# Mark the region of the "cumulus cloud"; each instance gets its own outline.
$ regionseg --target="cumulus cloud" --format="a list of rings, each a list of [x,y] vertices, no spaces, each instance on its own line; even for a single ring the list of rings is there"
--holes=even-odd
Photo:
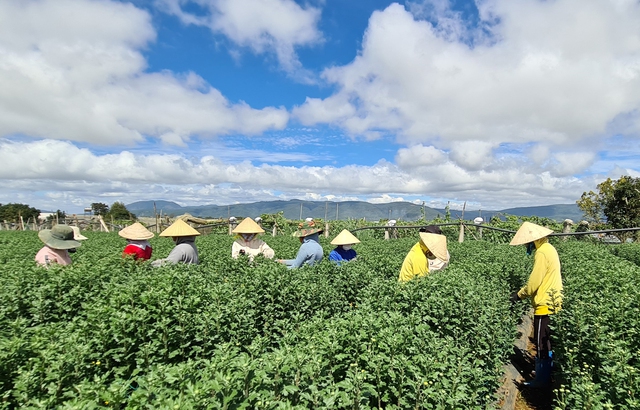
[[[322,42],[322,33],[317,29],[321,12],[319,8],[301,6],[292,0],[158,0],[157,3],[164,7],[166,11],[175,15],[184,23],[207,27],[217,34],[222,34],[239,47],[247,47],[257,54],[271,53],[275,55],[282,69],[302,82],[314,82],[311,73],[302,67],[295,50],[298,47],[314,45]],[[200,6],[200,13],[186,11],[184,7],[193,4]]]
[[[201,77],[193,73],[176,74],[171,72],[147,73],[145,60],[141,52],[156,36],[149,14],[129,4],[113,1],[63,0],[7,0],[0,2],[0,121],[0,136],[23,134],[38,137],[82,141],[100,144],[133,144],[149,137],[158,138],[168,144],[182,145],[193,136],[207,137],[232,133],[255,135],[269,129],[283,129],[288,121],[288,112],[281,108],[268,107],[258,110],[243,103],[232,104],[217,90],[208,85]]]
[[[423,166],[436,165],[445,161],[447,158],[446,154],[442,151],[432,146],[426,146],[419,144],[414,146],[399,149],[395,159],[396,163],[402,168],[409,169]]]
[[[399,142],[410,144],[431,144],[441,149],[453,148],[459,141],[481,140],[495,144],[535,142],[567,146],[605,135],[609,123],[617,117],[620,127],[637,129],[635,118],[619,118],[620,114],[637,112],[640,106],[640,5],[636,2],[603,2],[575,0],[560,0],[554,2],[494,0],[480,3],[480,22],[476,25],[462,24],[447,6],[448,2],[427,2],[439,6],[430,8],[427,13],[413,8],[413,14],[397,3],[371,16],[358,56],[348,65],[330,67],[323,72],[323,78],[338,90],[325,99],[310,98],[294,110],[295,116],[305,124],[329,123],[340,126],[352,134],[359,134],[371,130],[389,130],[397,132]],[[477,158],[466,165],[477,167]]]
[[[39,204],[43,197],[55,192],[62,202],[75,204],[93,198],[107,197],[129,202],[141,199],[173,198],[186,203],[223,203],[237,200],[244,202],[272,197],[328,200],[360,198],[380,202],[407,197],[419,202],[420,197],[441,202],[454,201],[488,204],[493,208],[537,204],[571,203],[590,186],[595,186],[594,179],[587,178],[559,177],[552,172],[522,164],[518,167],[509,166],[494,170],[467,170],[450,161],[438,162],[408,170],[383,160],[371,166],[305,166],[297,167],[274,164],[230,163],[211,155],[197,157],[172,154],[142,154],[126,151],[115,154],[97,154],[88,149],[77,147],[68,142],[45,140],[33,142],[0,141],[0,178],[3,182],[0,192],[0,202],[13,201],[19,193],[28,203]],[[563,158],[565,166],[576,160],[568,156]]]
[[[593,164],[596,158],[595,154],[591,152],[560,152],[553,155],[554,163],[550,166],[550,170],[553,175],[559,177],[565,177],[581,173],[582,172]]]
[[[489,164],[493,159],[493,152],[494,144],[488,142],[473,140],[468,141],[463,141],[456,144],[451,148],[450,158],[463,168],[470,170],[480,170]]]

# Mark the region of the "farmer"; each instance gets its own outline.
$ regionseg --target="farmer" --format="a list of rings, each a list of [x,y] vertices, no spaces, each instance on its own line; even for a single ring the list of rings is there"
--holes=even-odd
[[[122,255],[123,257],[132,256],[134,260],[148,260],[151,258],[153,249],[148,240],[154,237],[154,234],[140,223],[138,222],[124,228],[118,232],[119,235],[127,240],[127,244],[124,249]]]
[[[552,362],[552,353],[550,337],[550,316],[561,309],[562,295],[563,288],[561,274],[561,267],[557,251],[548,241],[547,236],[553,232],[549,229],[529,222],[524,222],[520,227],[511,241],[509,245],[526,245],[527,253],[531,254],[535,249],[533,268],[526,285],[512,294],[510,300],[514,303],[522,299],[531,298],[531,302],[534,309],[534,341],[536,345],[535,372],[535,380],[523,384],[532,387],[542,387],[550,382]]]
[[[35,261],[39,265],[47,267],[52,264],[65,265],[70,265],[72,262],[68,252],[69,249],[74,249],[81,246],[81,243],[74,239],[74,231],[70,226],[59,224],[50,229],[41,230],[38,234],[39,239],[46,245],[38,251],[35,257]]]
[[[329,260],[341,265],[342,262],[353,260],[357,257],[356,251],[351,247],[356,244],[361,242],[350,232],[346,229],[344,229],[330,242],[337,247],[329,253]]]
[[[171,237],[176,245],[167,258],[157,260],[152,262],[152,266],[156,267],[169,263],[199,264],[198,252],[195,243],[195,237],[201,234],[182,220],[178,219],[171,225],[158,235],[165,237]]]
[[[295,259],[279,259],[278,262],[285,264],[291,269],[294,268],[298,268],[305,264],[311,266],[323,259],[323,250],[319,242],[319,233],[323,231],[313,220],[300,223],[297,231],[292,235],[299,238],[301,245]]]
[[[260,234],[265,232],[255,221],[248,217],[247,217],[236,227],[231,232],[237,234],[237,239],[233,242],[231,254],[232,258],[236,259],[241,255],[247,255],[251,261],[258,255],[262,254],[266,258],[272,259],[275,254],[272,248],[256,235]]]
[[[446,237],[443,235],[423,232],[419,232],[420,239],[411,249],[406,256],[402,265],[399,276],[399,282],[406,282],[411,280],[416,277],[421,277],[429,274],[429,260],[437,258],[444,260],[447,258],[447,250]]]
[[[446,255],[446,259],[442,259],[438,258],[428,260],[429,266],[429,272],[431,272],[444,269],[449,265],[450,255],[447,249]],[[442,235],[442,231],[438,226],[434,225],[429,225],[423,228],[420,228],[419,232],[429,233]]]

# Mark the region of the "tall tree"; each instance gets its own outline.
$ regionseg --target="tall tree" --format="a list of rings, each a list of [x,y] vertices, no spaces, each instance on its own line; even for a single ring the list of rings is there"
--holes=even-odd
[[[37,209],[26,204],[12,203],[8,203],[10,204],[0,205],[0,221],[5,220],[18,223],[21,216],[25,222],[30,218],[37,219],[41,211]]]
[[[585,217],[595,222],[601,222],[604,215],[608,224],[614,228],[624,228],[640,226],[640,178],[635,178],[628,176],[621,176],[617,181],[610,178],[597,185],[598,192],[583,193],[580,200],[576,201],[577,205],[584,212]]]
[[[101,203],[93,203],[91,204],[91,208],[92,210],[94,215],[99,215],[106,216],[109,211],[109,207],[107,204]]]
[[[132,220],[136,218],[136,216],[128,211],[124,203],[116,201],[118,202],[113,203],[109,212],[107,215],[117,220],[130,219]]]

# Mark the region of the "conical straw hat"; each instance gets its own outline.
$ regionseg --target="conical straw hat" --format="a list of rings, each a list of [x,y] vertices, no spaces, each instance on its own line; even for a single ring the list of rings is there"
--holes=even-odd
[[[438,234],[420,232],[419,234],[421,240],[424,244],[438,259],[447,261],[447,241],[446,236]]]
[[[520,227],[514,236],[509,245],[520,245],[528,243],[547,236],[553,232],[553,230],[540,226],[530,222],[524,222]]]
[[[255,221],[248,217],[239,224],[232,230],[232,233],[239,233],[237,234],[244,233],[263,233],[265,232]]]
[[[137,222],[133,224],[124,228],[118,232],[119,236],[131,240],[144,240],[149,239],[154,237],[154,234],[141,224],[142,223]]]
[[[178,219],[171,225],[158,235],[160,236],[167,237],[195,236],[201,235],[199,232],[187,224],[187,223],[180,219]]]
[[[351,232],[346,229],[343,229],[331,242],[331,244],[336,245],[344,245],[355,244],[360,243],[360,242],[357,237],[354,236]]]

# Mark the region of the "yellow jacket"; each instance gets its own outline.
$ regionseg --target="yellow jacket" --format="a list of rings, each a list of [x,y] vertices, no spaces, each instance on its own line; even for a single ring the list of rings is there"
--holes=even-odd
[[[425,254],[427,252],[428,248],[420,241],[413,246],[406,256],[402,265],[398,280],[401,282],[405,282],[417,277],[426,276],[429,272],[429,265],[428,260]]]
[[[546,315],[555,313],[561,309],[562,295],[563,288],[561,274],[561,268],[559,258],[556,249],[549,243],[547,237],[534,241],[536,249],[534,256],[534,265],[527,284],[518,292],[518,296],[522,299],[531,297],[535,315]],[[552,295],[556,299],[552,300]]]

